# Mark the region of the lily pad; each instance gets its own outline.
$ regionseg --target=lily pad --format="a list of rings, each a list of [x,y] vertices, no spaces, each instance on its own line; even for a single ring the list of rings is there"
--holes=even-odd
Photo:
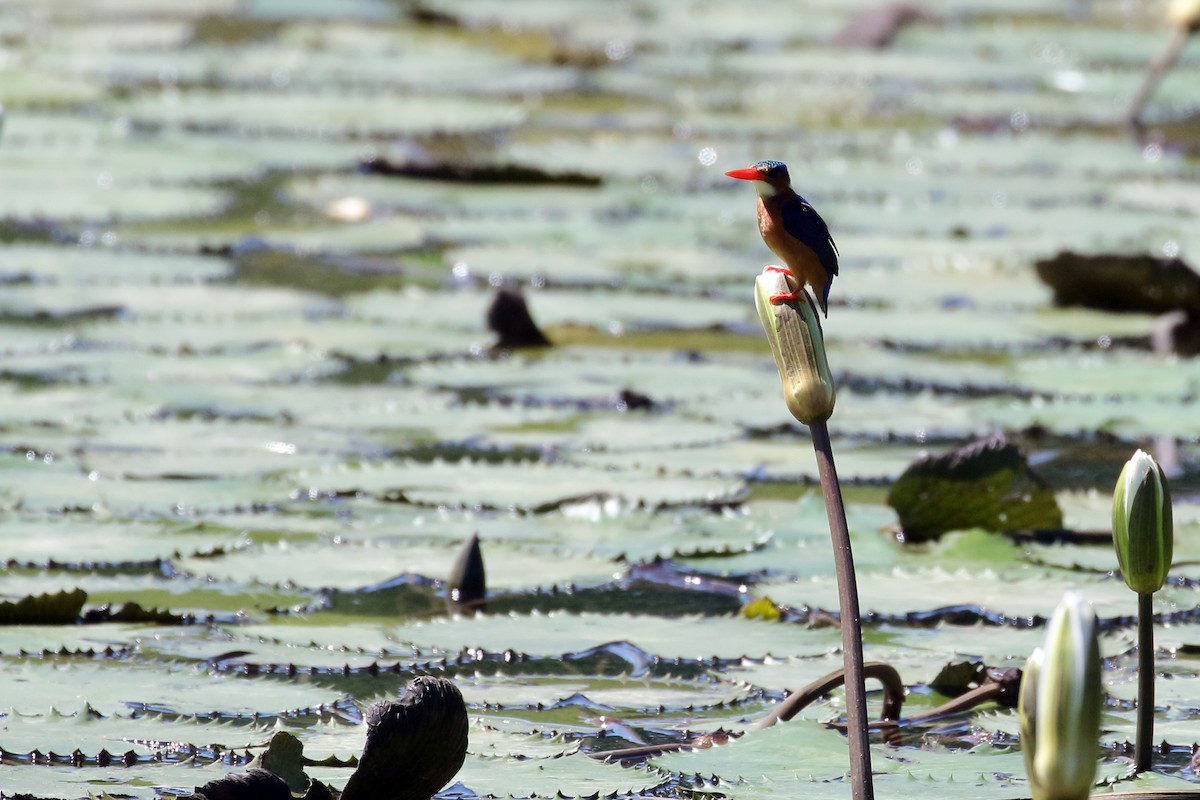
[[[358,589],[382,582],[400,573],[410,573],[441,579],[448,575],[455,556],[455,549],[448,546],[422,548],[408,542],[401,548],[391,548],[384,543],[332,546],[299,546],[283,541],[279,545],[243,549],[218,559],[186,559],[179,562],[182,569],[225,580],[283,583],[314,588]],[[619,569],[601,560],[564,552],[521,550],[509,546],[491,545],[487,555],[488,584],[494,589],[544,588],[571,583],[594,584],[610,580]],[[554,567],[530,574],[526,567],[533,560],[542,560]],[[372,553],[368,558],[361,552],[364,548]]]
[[[11,670],[11,678],[22,691],[10,700],[10,711],[22,714],[47,714],[53,709],[66,714],[91,708],[105,716],[117,714],[127,716],[137,710],[145,709],[186,716],[212,714],[216,717],[285,716],[296,714],[318,715],[332,713],[340,698],[337,694],[316,688],[264,680],[255,681],[205,673],[189,667],[165,670],[161,665],[150,668],[122,664],[96,663],[60,664],[30,661]],[[114,669],[125,675],[119,682],[112,679]]]
[[[253,135],[285,135],[316,138],[376,135],[414,135],[444,133],[483,133],[503,131],[521,123],[525,112],[518,103],[490,100],[368,92],[349,94],[342,92],[293,92],[193,90],[138,97],[114,105],[114,110],[145,124],[159,124],[212,131],[227,131]]]
[[[897,510],[906,540],[923,541],[933,538],[948,530],[979,527],[1000,531],[1062,527],[1062,515],[1055,502],[1053,493],[1031,469],[1016,447],[1000,437],[978,441],[944,456],[916,461],[889,490],[888,503]]]
[[[107,285],[152,284],[156,285],[197,283],[227,278],[232,274],[232,265],[223,259],[208,257],[134,253],[91,248],[12,245],[0,249],[0,276],[10,279],[27,278],[37,282],[51,282],[57,284],[81,284],[99,287]]]
[[[433,621],[392,628],[387,633],[398,642],[410,642],[421,649],[434,648],[448,653],[475,646],[497,653],[509,649],[532,654],[555,655],[581,651],[609,642],[628,638],[629,643],[654,656],[699,661],[708,659],[820,654],[836,646],[840,634],[837,630],[805,631],[786,626],[735,618],[686,617],[670,619],[642,616],[552,613],[523,616],[492,616]],[[632,661],[629,669],[634,672],[638,662]]]
[[[601,497],[613,497],[630,505],[647,507],[731,502],[737,499],[744,488],[737,482],[678,478],[671,481],[647,482],[645,475],[632,472],[612,473],[604,470],[546,464],[492,465],[466,462],[450,463],[439,462],[427,463],[409,461],[395,464],[364,464],[354,470],[343,467],[319,471],[300,471],[294,476],[299,488],[310,493],[344,493],[363,492],[377,497],[427,505],[474,506],[497,509],[549,510],[571,503]]]
[[[1048,618],[1065,591],[1078,591],[1093,604],[1101,618],[1121,618],[1130,614],[1129,591],[1120,580],[1028,569],[1023,576],[985,571],[948,571],[940,568],[929,567],[914,571],[901,569],[859,576],[860,603],[865,613],[872,612],[885,618],[911,615],[928,620],[934,610],[944,610],[955,616],[968,609],[976,609],[985,614],[1014,623],[1028,621],[1035,617]],[[775,600],[793,607],[837,608],[836,587],[832,579],[819,578],[793,583],[763,583],[757,589]],[[1198,605],[1194,591],[1169,589],[1160,599],[1167,606],[1189,611]],[[969,581],[971,589],[964,592],[953,584]]]
[[[1159,596],[1160,734],[1174,747],[1190,743],[1195,722],[1197,531],[1194,360],[1148,353],[1155,316],[1057,308],[1033,265],[1065,249],[1196,260],[1195,167],[1174,137],[1134,140],[1114,124],[1170,33],[1153,4],[1076,15],[1037,0],[925,0],[921,19],[879,52],[839,48],[836,36],[860,9],[827,2],[798,14],[786,0],[763,0],[753,13],[701,0],[357,3],[336,7],[310,0],[94,0],[84,14],[65,0],[9,0],[0,16],[2,121],[0,154],[0,529],[7,547],[6,598],[86,592],[83,624],[0,628],[4,674],[24,686],[0,736],[7,763],[4,791],[65,798],[100,793],[169,798],[245,768],[276,729],[293,734],[314,759],[308,773],[341,789],[364,742],[364,705],[396,696],[413,673],[451,676],[473,704],[472,755],[448,795],[720,794],[731,800],[780,794],[849,799],[845,736],[823,725],[845,710],[838,690],[791,722],[711,749],[666,755],[627,769],[590,758],[596,749],[753,727],[789,689],[842,663],[828,525],[807,430],[788,417],[751,306],[751,277],[773,257],[756,232],[753,193],[721,172],[776,157],[830,223],[843,258],[825,331],[840,398],[830,425],[859,575],[867,654],[902,670],[911,714],[941,700],[927,684],[949,660],[1019,666],[1044,635],[1043,619],[1064,590],[1081,590],[1100,610],[1109,704],[1100,776],[1130,771],[1116,744],[1134,735],[1132,596],[1112,571],[1112,548],[1067,536],[1053,544],[968,528],[925,543],[900,542],[885,494],[915,457],[1000,431],[1018,431],[1071,529],[1104,532],[1119,464],[1137,444],[1172,462],[1178,561]],[[1026,796],[1014,712],[989,706],[902,732],[902,746],[873,749],[877,795]],[[499,286],[521,288],[554,348],[494,355],[485,312]],[[488,612],[455,618],[445,606],[446,581],[459,546],[477,534],[491,585]],[[1153,119],[1191,114],[1199,60],[1187,49],[1152,101]],[[1169,757],[1158,776],[1115,787],[1151,788],[1195,777]],[[782,622],[748,619],[736,612],[752,600],[781,610]]]

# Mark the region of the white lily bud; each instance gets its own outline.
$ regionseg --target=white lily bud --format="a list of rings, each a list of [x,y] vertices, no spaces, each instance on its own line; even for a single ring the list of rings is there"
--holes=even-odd
[[[1168,5],[1166,13],[1168,20],[1175,26],[1189,30],[1196,30],[1200,25],[1200,0],[1172,0]]]
[[[1140,594],[1154,594],[1164,585],[1173,558],[1173,522],[1170,492],[1163,471],[1151,456],[1139,449],[1125,465],[1118,479],[1114,492],[1113,515],[1113,541],[1122,574],[1129,588]]]
[[[771,269],[760,274],[755,282],[755,298],[757,310],[776,362],[782,383],[785,402],[795,418],[803,424],[828,420],[834,409],[836,392],[826,355],[821,328],[811,300],[805,290],[799,300],[772,303],[770,297],[791,292],[794,287],[791,276]]]
[[[1101,705],[1101,665],[1095,611],[1079,594],[1071,592],[1064,596],[1048,624],[1043,648],[1037,648],[1027,661],[1019,693],[1018,709],[1024,759],[1034,800],[1086,800],[1095,782]]]

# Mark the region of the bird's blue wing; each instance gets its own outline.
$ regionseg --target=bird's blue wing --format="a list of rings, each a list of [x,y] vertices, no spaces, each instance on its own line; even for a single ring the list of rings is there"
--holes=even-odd
[[[790,234],[812,250],[817,256],[821,264],[830,276],[838,275],[838,252],[827,225],[821,216],[804,198],[797,195],[794,199],[783,204],[783,220],[785,228]]]

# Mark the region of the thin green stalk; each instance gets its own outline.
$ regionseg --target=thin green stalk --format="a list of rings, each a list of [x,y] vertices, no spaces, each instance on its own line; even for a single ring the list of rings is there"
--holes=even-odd
[[[1153,625],[1152,593],[1139,593],[1138,598],[1138,684],[1135,753],[1135,772],[1140,773],[1151,769],[1155,699],[1155,651]]]
[[[860,614],[857,587],[849,533],[826,421],[813,419],[809,424],[829,521],[839,596],[847,710],[847,731],[849,743],[852,795],[855,800],[874,800],[868,733]]]

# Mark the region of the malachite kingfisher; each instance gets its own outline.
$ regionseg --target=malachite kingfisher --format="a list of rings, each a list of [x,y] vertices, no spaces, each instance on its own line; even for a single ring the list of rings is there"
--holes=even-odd
[[[799,284],[794,292],[772,296],[771,303],[798,299],[806,284],[811,285],[817,294],[822,311],[828,316],[828,298],[834,276],[838,274],[838,252],[826,223],[810,203],[792,189],[786,164],[766,159],[748,168],[727,171],[726,175],[736,179],[753,181],[758,195],[757,211],[759,230],[766,245],[785,263],[787,268],[773,267],[767,268],[791,273]]]

